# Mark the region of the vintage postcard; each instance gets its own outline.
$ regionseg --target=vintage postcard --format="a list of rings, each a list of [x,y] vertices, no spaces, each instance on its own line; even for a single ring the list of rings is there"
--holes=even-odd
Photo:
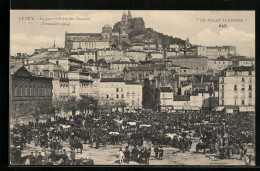
[[[10,166],[23,165],[111,165],[115,166],[126,165],[202,165],[255,166],[255,11],[181,11],[127,10],[10,10],[10,134]]]

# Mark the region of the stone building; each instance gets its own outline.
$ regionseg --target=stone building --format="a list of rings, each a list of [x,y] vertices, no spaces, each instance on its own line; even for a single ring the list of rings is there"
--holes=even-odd
[[[229,67],[222,72],[219,78],[219,105],[223,107],[226,107],[226,111],[231,110],[233,111],[229,113],[232,113],[236,111],[244,112],[249,111],[254,111],[255,101],[255,71],[254,67]]]
[[[41,110],[41,114],[50,114],[51,109],[52,105],[52,78],[43,76],[37,76],[29,72],[24,66],[20,65],[16,65],[15,67],[11,68],[10,73],[11,77],[10,86],[10,96],[11,94],[10,103],[10,113],[11,117],[15,116],[33,116]]]

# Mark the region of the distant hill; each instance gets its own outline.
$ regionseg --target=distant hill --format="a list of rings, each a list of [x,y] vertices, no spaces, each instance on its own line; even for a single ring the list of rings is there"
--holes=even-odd
[[[182,39],[166,35],[163,34],[155,31],[151,28],[145,28],[145,23],[143,19],[144,18],[139,17],[137,18],[133,18],[128,20],[128,28],[126,32],[127,33],[129,34],[129,39],[131,40],[140,39],[144,39],[148,38],[150,39],[154,39],[156,43],[162,44],[163,48],[170,44],[176,44],[183,45],[185,44],[185,40],[182,40]],[[121,22],[119,20],[113,27],[113,32],[118,32],[122,26]]]

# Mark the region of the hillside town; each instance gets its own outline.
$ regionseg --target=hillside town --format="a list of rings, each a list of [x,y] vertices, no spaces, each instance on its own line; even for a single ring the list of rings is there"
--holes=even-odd
[[[16,165],[144,165],[212,165],[254,165],[255,147],[255,59],[251,57],[238,55],[236,47],[232,45],[214,46],[207,46],[192,44],[189,39],[183,40],[175,38],[168,38],[166,42],[164,36],[158,33],[151,28],[145,28],[145,23],[141,17],[133,17],[130,10],[122,14],[121,20],[112,27],[108,24],[104,25],[97,33],[64,33],[65,38],[64,47],[57,47],[55,41],[48,47],[35,49],[33,54],[19,53],[15,56],[10,56],[10,163]]]

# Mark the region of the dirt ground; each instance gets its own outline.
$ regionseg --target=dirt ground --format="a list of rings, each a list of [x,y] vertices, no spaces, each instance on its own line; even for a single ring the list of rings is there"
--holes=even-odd
[[[190,151],[185,153],[181,152],[174,154],[172,153],[178,151],[178,149],[170,147],[163,147],[164,153],[163,160],[159,160],[154,157],[154,150],[152,146],[151,156],[149,164],[152,165],[228,165],[245,165],[245,160],[239,160],[239,155],[234,155],[229,159],[218,159],[215,154],[210,154],[209,152],[203,155],[202,151],[199,153],[195,153],[196,143],[193,143]],[[90,147],[90,144],[83,144],[83,150],[82,154],[76,152],[76,159],[83,158],[90,158],[94,160],[95,165],[119,165],[118,159],[116,157],[120,147],[124,150],[127,144],[117,145],[109,145],[105,148],[101,147],[97,149]],[[36,151],[40,152],[41,150],[40,146],[35,147],[33,142],[27,146],[27,148],[22,152],[22,156],[30,154],[30,151]],[[62,145],[66,150],[69,156],[70,153],[69,142],[64,142],[63,140]],[[129,164],[123,162],[122,165],[141,165],[138,163],[130,160]],[[249,148],[247,153],[254,154],[253,149]],[[251,164],[254,165],[254,162]],[[131,146],[130,149],[131,151]]]

